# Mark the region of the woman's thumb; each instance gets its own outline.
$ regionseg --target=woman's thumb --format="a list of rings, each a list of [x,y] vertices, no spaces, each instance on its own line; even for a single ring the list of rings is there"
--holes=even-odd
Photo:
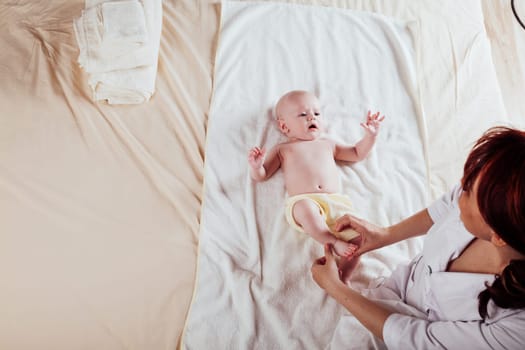
[[[330,243],[326,243],[324,246],[325,256],[327,260],[329,260],[333,259],[333,245]]]

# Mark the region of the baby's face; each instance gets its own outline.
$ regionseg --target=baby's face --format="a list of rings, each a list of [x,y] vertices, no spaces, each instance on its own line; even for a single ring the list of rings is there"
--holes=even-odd
[[[280,128],[289,138],[303,140],[314,140],[320,137],[322,131],[320,107],[318,99],[314,94],[306,92],[298,92],[290,95],[280,103],[279,108]]]

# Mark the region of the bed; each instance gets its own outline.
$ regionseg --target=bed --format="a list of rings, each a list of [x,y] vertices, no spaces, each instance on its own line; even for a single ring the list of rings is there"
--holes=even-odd
[[[290,297],[300,297],[302,288],[316,294],[316,302],[295,315],[280,313],[290,300],[271,289],[281,281],[252,283],[250,273],[270,257],[264,247],[249,257],[249,264],[240,268],[235,258],[210,264],[208,229],[220,216],[243,211],[239,195],[248,196],[252,207],[239,218],[256,233],[261,232],[255,223],[278,221],[260,192],[267,192],[280,199],[283,195],[277,181],[258,189],[248,182],[242,149],[253,140],[268,144],[278,139],[268,118],[253,124],[240,116],[227,138],[240,137],[231,149],[219,142],[221,120],[248,104],[220,104],[230,97],[222,85],[235,63],[222,48],[250,23],[253,9],[263,7],[271,15],[276,8],[288,16],[296,5],[299,21],[318,12],[337,15],[354,11],[412,28],[414,94],[411,98],[414,119],[405,126],[419,138],[415,164],[421,189],[417,199],[394,215],[377,218],[384,224],[437,197],[458,180],[465,155],[474,140],[491,124],[524,125],[520,115],[507,115],[492,59],[480,1],[307,1],[271,2],[162,1],[162,28],[155,95],[145,104],[116,106],[93,101],[84,71],[77,65],[78,50],[71,21],[82,13],[83,0],[46,2],[19,1],[0,4],[0,73],[2,79],[0,144],[0,348],[11,349],[122,349],[199,349],[211,344],[216,348],[308,348],[294,333],[283,333],[266,326],[273,322],[276,329],[287,329],[301,316],[301,332],[311,331],[314,347],[326,347],[343,311],[322,295],[305,273],[298,284],[289,284]],[[363,283],[391,270],[395,261],[412,257],[420,243],[416,242],[379,253],[360,268]],[[319,251],[309,240],[288,235],[287,244],[298,252],[296,270],[308,266]],[[268,117],[278,89],[250,95],[248,85],[237,91],[254,102],[253,111]],[[381,157],[378,149],[365,164],[342,173],[349,189],[370,171],[370,165]],[[335,105],[337,114],[349,105],[322,83],[316,87],[327,107]],[[318,336],[304,312],[322,313],[322,307],[335,312],[326,317],[326,332]],[[220,163],[207,162],[230,150],[235,174],[224,179]],[[207,288],[204,278],[216,272],[217,281],[234,281],[241,290]],[[232,309],[228,303],[242,291],[257,296]],[[264,236],[255,236],[258,243],[275,251],[280,245]],[[273,297],[282,307],[265,307],[261,301]],[[283,267],[265,268],[271,281]],[[369,203],[381,204],[381,196],[375,193]],[[338,125],[355,129],[353,120]],[[225,35],[225,24],[237,27]],[[233,17],[232,7],[245,11]],[[234,314],[249,322],[241,326]],[[224,253],[234,242],[224,241]],[[221,325],[222,334],[214,334],[217,325]],[[250,135],[255,128],[268,131]],[[233,237],[244,231],[234,228]],[[272,64],[270,54],[263,63]]]

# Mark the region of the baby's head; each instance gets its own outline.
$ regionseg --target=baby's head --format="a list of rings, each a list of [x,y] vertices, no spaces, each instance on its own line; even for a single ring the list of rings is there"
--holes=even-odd
[[[303,140],[314,140],[320,137],[321,133],[321,118],[319,101],[315,95],[311,92],[295,90],[287,93],[280,98],[275,108],[275,112],[279,129],[290,139]]]

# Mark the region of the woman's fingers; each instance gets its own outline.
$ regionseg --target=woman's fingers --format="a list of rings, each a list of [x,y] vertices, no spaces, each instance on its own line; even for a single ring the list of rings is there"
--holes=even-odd
[[[349,214],[346,214],[336,219],[335,223],[335,227],[336,231],[340,231],[347,228],[351,228],[354,229],[359,232],[358,228],[359,229],[363,228],[359,218],[356,217]]]
[[[329,243],[328,243],[324,245],[325,257],[325,263],[330,263],[334,262],[333,245]]]
[[[350,224],[350,219],[348,214],[346,214],[336,219],[335,225],[335,229],[338,231],[349,226]]]
[[[323,257],[321,257],[315,260],[314,265],[325,265],[326,263],[326,259],[323,255]]]

